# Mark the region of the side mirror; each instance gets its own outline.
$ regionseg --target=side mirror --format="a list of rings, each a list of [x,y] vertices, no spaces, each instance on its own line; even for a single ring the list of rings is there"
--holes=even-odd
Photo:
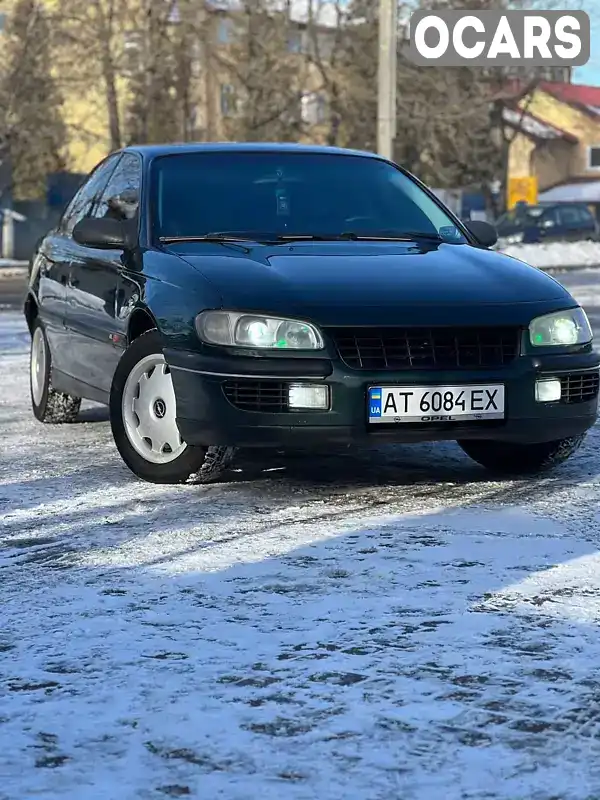
[[[472,234],[481,246],[489,248],[496,244],[498,240],[498,235],[495,227],[489,223],[481,220],[470,220],[466,225],[467,230]]]
[[[77,243],[87,247],[102,249],[126,249],[129,245],[128,229],[123,221],[108,218],[83,218],[73,228],[73,238]]]
[[[552,219],[547,219],[543,221],[541,226],[543,229],[547,229],[551,228],[555,226],[555,221]]]

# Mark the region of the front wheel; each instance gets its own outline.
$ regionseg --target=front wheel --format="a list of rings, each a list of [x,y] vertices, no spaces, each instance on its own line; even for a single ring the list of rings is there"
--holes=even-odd
[[[522,444],[498,441],[476,440],[462,440],[457,442],[465,453],[474,460],[491,471],[506,474],[531,474],[541,472],[552,468],[564,462],[580,448],[585,438],[585,434],[579,435],[549,442],[533,444]]]
[[[158,330],[150,330],[135,340],[121,358],[113,380],[110,399],[110,422],[115,443],[123,460],[134,474],[146,481],[165,484],[186,482],[192,475],[196,482],[207,482],[216,480],[228,466],[234,453],[234,448],[189,446],[182,438],[176,423],[176,399],[170,371],[163,354]]]

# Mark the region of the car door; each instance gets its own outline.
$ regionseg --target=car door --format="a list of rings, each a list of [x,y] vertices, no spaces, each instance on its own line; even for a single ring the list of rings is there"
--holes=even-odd
[[[53,364],[56,369],[71,375],[71,352],[67,320],[68,313],[67,298],[67,289],[73,252],[72,230],[76,223],[91,212],[97,197],[107,181],[118,160],[118,155],[113,155],[96,167],[76,193],[64,212],[57,227],[46,236],[36,257],[39,267],[38,299],[41,319],[44,323],[52,353]]]
[[[545,210],[538,222],[539,236],[539,241],[554,241],[561,238],[563,234],[561,229],[560,222],[556,208],[552,207]]]
[[[566,241],[578,241],[583,238],[582,221],[578,212],[578,207],[574,206],[564,205],[558,209],[559,216],[561,221],[561,227],[563,230],[562,240]]]
[[[122,325],[117,318],[117,297],[121,280],[121,272],[125,264],[125,254],[123,250],[89,248],[75,243],[67,294],[69,325],[72,339],[73,359],[76,378],[104,394],[109,394],[113,374],[121,354],[124,341]],[[136,223],[141,175],[141,158],[136,154],[127,152],[122,155],[101,195],[97,200],[91,213],[91,217],[114,217]]]
[[[594,216],[588,207],[583,205],[578,207],[578,212],[580,219],[581,240],[596,240],[597,236],[597,224]]]

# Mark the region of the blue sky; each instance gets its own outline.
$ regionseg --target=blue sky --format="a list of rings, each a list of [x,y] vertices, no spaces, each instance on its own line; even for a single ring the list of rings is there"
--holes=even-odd
[[[587,65],[574,69],[574,82],[600,86],[600,0],[585,0],[580,7],[589,14],[591,22],[591,53],[590,60]]]

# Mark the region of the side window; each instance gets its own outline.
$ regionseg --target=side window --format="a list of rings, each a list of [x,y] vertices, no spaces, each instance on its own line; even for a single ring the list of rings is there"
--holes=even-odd
[[[591,212],[587,207],[583,206],[579,206],[578,211],[581,223],[586,226],[592,226],[594,223],[594,218]]]
[[[141,160],[135,153],[125,153],[113,173],[97,204],[92,213],[93,217],[107,217],[122,220],[131,220],[137,217],[139,206],[141,182]]]
[[[74,196],[63,215],[59,228],[62,233],[70,235],[76,223],[85,217],[90,215],[94,202],[108,180],[121,154],[113,154],[96,168],[90,175],[87,180]]]
[[[541,227],[552,227],[560,223],[558,215],[557,209],[552,208],[544,212],[541,219]]]
[[[568,227],[576,227],[580,225],[580,219],[577,208],[566,206],[560,209],[560,214],[561,224],[562,224]]]

